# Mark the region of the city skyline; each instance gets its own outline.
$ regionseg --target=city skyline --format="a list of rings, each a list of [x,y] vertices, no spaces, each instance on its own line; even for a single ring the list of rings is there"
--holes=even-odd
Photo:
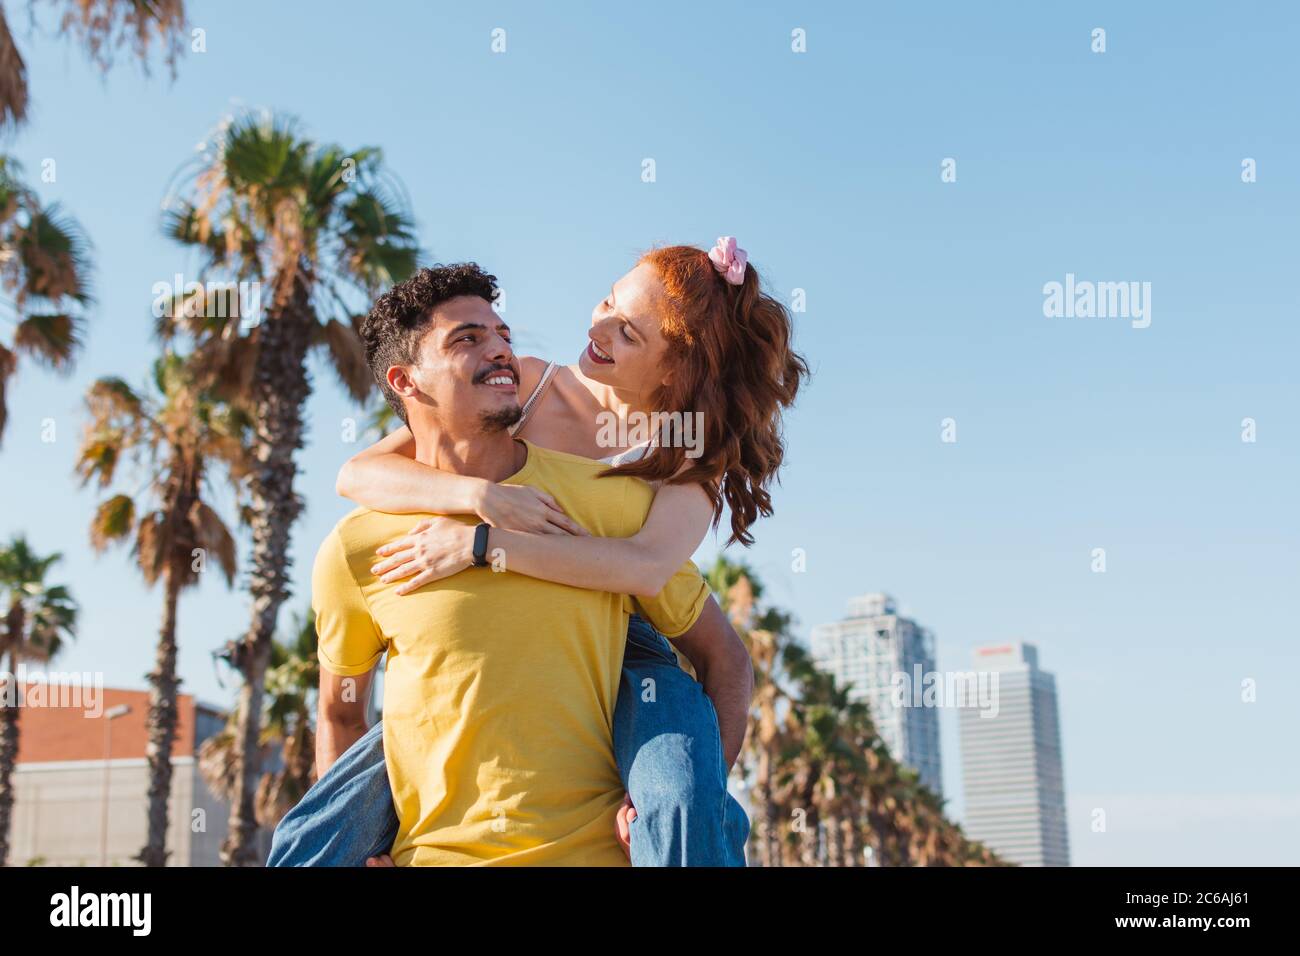
[[[898,614],[894,597],[883,593],[873,593],[849,599],[847,615],[839,621],[813,627],[809,643],[814,661],[849,691],[850,699],[867,703],[877,731],[895,759],[916,771],[922,783],[938,796],[943,797],[942,763],[939,736],[939,710],[931,706],[913,706],[908,693],[898,694],[899,677],[910,682],[913,673],[928,674],[936,671],[932,634],[914,621]]]
[[[1011,863],[1035,866],[1068,866],[1070,858],[1063,775],[1064,760],[1054,675],[1039,668],[1037,649],[1024,641],[976,648],[973,653],[976,674],[996,680],[994,710],[972,705],[959,707],[962,777],[966,811],[962,826],[969,837],[985,844]]]

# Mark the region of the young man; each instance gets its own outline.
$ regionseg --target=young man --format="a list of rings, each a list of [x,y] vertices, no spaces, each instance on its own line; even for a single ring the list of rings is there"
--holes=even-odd
[[[338,523],[318,552],[312,580],[321,669],[318,766],[323,777],[331,764],[365,733],[363,710],[372,671],[386,650],[383,742],[398,827],[391,854],[397,865],[521,864],[556,865],[620,865],[627,862],[615,836],[615,816],[625,796],[612,750],[611,728],[632,601],[624,596],[560,585],[509,572],[509,554],[493,547],[491,529],[481,525],[460,571],[403,596],[372,573],[376,548],[407,531],[412,518],[358,509]],[[632,536],[643,524],[654,495],[648,485],[631,478],[599,476],[606,466],[513,439],[507,430],[520,416],[517,367],[506,327],[490,305],[495,281],[471,264],[424,271],[389,292],[366,321],[367,358],[416,438],[417,459],[444,471],[536,487],[549,493],[572,519],[597,536]],[[697,570],[688,562],[656,597],[638,599],[643,614],[719,686],[750,688],[749,656],[714,604]],[[716,701],[720,723],[743,726],[748,693]]]

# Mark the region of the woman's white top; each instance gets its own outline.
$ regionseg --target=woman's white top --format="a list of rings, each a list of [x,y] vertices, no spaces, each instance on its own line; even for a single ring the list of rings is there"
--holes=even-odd
[[[544,372],[536,387],[521,407],[521,418],[508,430],[512,436],[522,429],[544,394],[560,364],[556,362],[550,362]],[[654,445],[653,440],[629,448],[600,460],[612,467],[637,461],[644,457]]]

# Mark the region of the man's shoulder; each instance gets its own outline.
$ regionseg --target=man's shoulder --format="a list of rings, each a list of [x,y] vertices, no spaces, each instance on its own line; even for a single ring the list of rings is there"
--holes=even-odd
[[[373,562],[375,549],[407,532],[424,516],[408,514],[398,515],[374,511],[359,506],[341,518],[327,534],[318,551],[317,562],[327,558],[351,565],[353,561],[359,559],[368,566]]]

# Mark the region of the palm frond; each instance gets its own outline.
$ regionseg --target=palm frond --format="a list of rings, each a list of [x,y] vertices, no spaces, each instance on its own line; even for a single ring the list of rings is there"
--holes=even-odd
[[[208,787],[216,794],[228,799],[238,790],[237,755],[237,741],[235,729],[235,717],[233,712],[225,727],[219,732],[206,739],[200,746],[198,756],[199,773]]]
[[[364,402],[375,386],[375,380],[365,356],[364,348],[356,328],[333,319],[319,327],[331,359],[331,363],[341,383],[352,398],[358,402]]]
[[[222,335],[202,335],[190,357],[190,364],[199,383],[204,389],[210,391],[215,399],[222,402],[236,402],[249,393],[256,356],[256,339],[239,335],[229,327]]]
[[[214,509],[201,500],[196,500],[187,516],[193,530],[197,545],[215,560],[225,576],[228,585],[233,585],[236,572],[236,542],[224,522]]]
[[[397,415],[387,401],[380,397],[374,401],[368,412],[367,430],[378,438],[391,433],[401,423]]]
[[[17,355],[0,343],[0,443],[2,443],[8,416],[7,399],[7,390],[9,381],[16,371],[17,363]]]
[[[111,544],[125,540],[134,527],[135,503],[131,497],[123,494],[117,494],[101,503],[97,508],[91,525],[90,536],[92,547],[98,552],[102,552]]]
[[[184,48],[183,40],[186,36],[186,19],[183,0],[71,0],[61,22],[63,30],[83,44],[92,62],[104,70],[109,69],[119,48],[128,46],[147,74],[150,53],[155,42],[160,46],[165,64],[172,69]]]
[[[29,203],[27,222],[15,230],[9,238],[22,269],[22,278],[15,293],[15,302],[21,310],[29,297],[56,303],[68,299],[84,306],[92,301],[89,289],[90,259],[90,243],[75,220],[64,213],[57,202],[43,208],[33,201]]]
[[[86,403],[90,418],[80,443],[74,470],[84,485],[94,481],[102,488],[111,483],[122,460],[133,453],[152,453],[154,449],[153,420],[142,398],[122,378],[104,377],[95,381],[87,390]]]
[[[81,323],[79,319],[67,313],[30,315],[19,323],[14,331],[13,342],[15,351],[26,353],[48,367],[61,371],[68,371],[81,345],[80,330]]]
[[[77,618],[77,606],[66,586],[46,584],[45,578],[50,568],[62,558],[57,552],[42,557],[32,549],[23,535],[17,535],[6,545],[0,545],[0,603],[9,610],[4,629],[0,631],[0,644],[19,659],[48,660],[58,652],[62,643],[74,635]]]
[[[16,46],[3,9],[0,9],[0,128],[12,129],[20,125],[27,119],[28,91],[26,64]]]
[[[106,420],[110,420],[120,417],[134,417],[143,414],[144,408],[142,397],[127,383],[117,376],[106,376],[98,379],[89,387],[87,394],[87,404]]]
[[[408,278],[416,269],[419,251],[414,236],[414,223],[393,201],[376,189],[356,192],[343,207],[340,233],[341,251],[340,271],[353,277],[372,294],[382,287]]]
[[[75,474],[80,478],[83,486],[94,480],[100,488],[107,487],[112,481],[122,458],[125,443],[121,429],[100,428],[88,433],[83,439],[78,452],[78,456],[75,466]]]
[[[137,563],[146,584],[153,585],[160,577],[172,552],[173,540],[165,514],[161,511],[155,511],[143,517],[138,521],[135,549]]]
[[[285,114],[262,111],[248,113],[232,118],[226,125],[218,144],[217,160],[225,185],[236,194],[260,194],[268,198],[261,211],[263,224],[269,219],[269,213],[280,199],[300,192],[311,149],[310,142],[302,136],[301,125],[296,119]]]

